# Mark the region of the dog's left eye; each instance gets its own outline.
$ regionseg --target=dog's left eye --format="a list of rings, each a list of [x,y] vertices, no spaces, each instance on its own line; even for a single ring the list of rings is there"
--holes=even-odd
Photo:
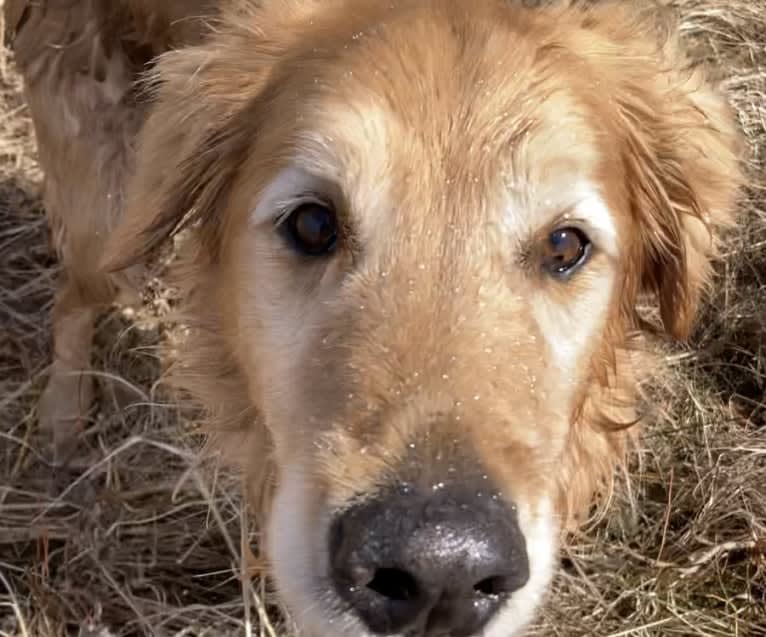
[[[289,215],[286,221],[286,228],[292,242],[299,251],[310,256],[319,256],[331,253],[337,244],[338,232],[338,225],[336,213],[333,209],[326,205],[314,202],[307,202],[296,207]]]
[[[591,242],[587,235],[578,228],[566,227],[555,230],[549,234],[542,248],[542,267],[546,272],[559,277],[569,275],[582,265],[587,259],[591,250]]]

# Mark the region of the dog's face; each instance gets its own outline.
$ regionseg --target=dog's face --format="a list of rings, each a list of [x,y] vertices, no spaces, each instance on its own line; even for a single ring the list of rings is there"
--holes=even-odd
[[[683,59],[657,42],[647,26],[618,9],[530,11],[498,2],[421,1],[397,3],[284,2],[226,16],[227,25],[208,46],[173,54],[160,65],[159,104],[144,133],[133,196],[142,209],[121,236],[122,249],[136,252],[166,236],[191,209],[220,315],[219,331],[268,433],[277,482],[266,531],[267,550],[278,588],[306,635],[431,635],[508,637],[527,625],[552,575],[560,529],[587,502],[622,454],[626,435],[602,420],[630,421],[630,402],[617,404],[634,381],[625,345],[636,324],[634,305],[640,292],[657,292],[667,330],[680,335],[688,328],[711,250],[704,224],[726,221],[736,183],[732,133],[723,104],[678,71]]]
[[[365,635],[362,625],[382,634],[476,634],[494,614],[488,634],[505,636],[527,620],[551,574],[557,538],[558,471],[574,417],[590,382],[590,362],[599,351],[620,280],[619,238],[630,230],[626,219],[611,211],[622,203],[610,165],[615,159],[574,86],[506,53],[524,40],[510,24],[488,41],[451,15],[430,11],[396,15],[360,44],[332,51],[328,60],[303,59],[300,72],[290,71],[272,108],[291,124],[256,140],[233,194],[231,232],[222,252],[231,301],[232,331],[242,336],[240,359],[273,440],[280,481],[267,535],[277,580],[301,621],[327,636],[345,625],[349,635]],[[327,51],[336,35],[315,47]]]

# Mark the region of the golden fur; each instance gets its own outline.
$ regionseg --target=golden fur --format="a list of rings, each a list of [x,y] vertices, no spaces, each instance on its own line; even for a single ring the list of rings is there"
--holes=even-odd
[[[327,634],[322,599],[313,599],[300,580],[317,576],[294,553],[320,551],[321,540],[310,536],[330,511],[402,477],[411,454],[432,480],[444,456],[465,475],[479,462],[535,528],[570,528],[608,486],[635,432],[636,386],[645,372],[637,304],[643,294],[657,299],[666,334],[683,339],[692,327],[721,229],[733,223],[739,181],[739,136],[732,113],[698,67],[687,60],[668,17],[624,3],[557,3],[533,9],[497,0],[322,0],[285,0],[158,3],[120,0],[107,16],[96,2],[6,0],[6,11],[36,128],[46,181],[45,200],[66,274],[54,312],[56,355],[40,417],[65,446],[91,400],[86,380],[75,372],[87,368],[93,313],[137,281],[136,268],[179,230],[189,230],[176,271],[182,284],[189,337],[173,373],[175,383],[205,407],[212,437],[243,468],[278,586],[306,634]],[[259,211],[268,190],[311,178],[338,196],[349,238],[329,261],[310,266],[286,249]],[[581,214],[604,238],[581,275],[565,283],[544,278],[532,265],[535,246],[582,200],[590,206]],[[551,575],[544,567],[517,615],[486,634],[506,635],[523,627]],[[141,100],[132,83],[150,61],[147,100]],[[298,539],[272,539],[278,524],[293,524]],[[215,27],[205,36],[204,14]]]

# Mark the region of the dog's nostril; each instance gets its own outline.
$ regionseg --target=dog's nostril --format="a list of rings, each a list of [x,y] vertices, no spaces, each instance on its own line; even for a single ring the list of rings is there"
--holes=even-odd
[[[473,587],[475,591],[484,595],[495,596],[503,595],[512,592],[513,588],[507,578],[503,576],[494,576],[483,579]]]
[[[418,592],[417,584],[414,578],[408,573],[399,569],[391,568],[380,568],[376,570],[372,579],[367,585],[369,589],[391,600],[398,601],[409,601],[413,599],[417,596]]]

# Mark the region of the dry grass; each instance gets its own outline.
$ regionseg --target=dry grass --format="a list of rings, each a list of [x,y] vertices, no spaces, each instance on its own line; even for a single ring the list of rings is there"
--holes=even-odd
[[[160,371],[153,347],[173,333],[161,320],[169,295],[158,284],[139,314],[114,312],[100,322],[96,366],[103,391],[84,438],[89,457],[67,475],[54,474],[45,459],[44,437],[36,430],[35,407],[49,360],[48,315],[57,268],[47,249],[46,227],[38,197],[40,178],[28,114],[19,95],[19,81],[6,54],[0,61],[0,635],[29,637],[147,635],[285,635],[276,610],[266,609],[274,623],[258,621],[269,593],[242,584],[238,576],[242,513],[237,482],[224,474],[199,468],[193,455],[198,442],[189,434],[189,421],[171,404],[163,403],[156,382]],[[582,534],[563,555],[563,569],[536,634],[619,636],[687,635],[766,636],[766,128],[766,6],[759,0],[675,0],[682,10],[685,34],[694,42],[699,55],[718,63],[752,145],[751,182],[741,229],[732,237],[714,294],[690,348],[668,350],[669,374],[655,382],[652,415],[630,483],[615,499],[605,520]]]

